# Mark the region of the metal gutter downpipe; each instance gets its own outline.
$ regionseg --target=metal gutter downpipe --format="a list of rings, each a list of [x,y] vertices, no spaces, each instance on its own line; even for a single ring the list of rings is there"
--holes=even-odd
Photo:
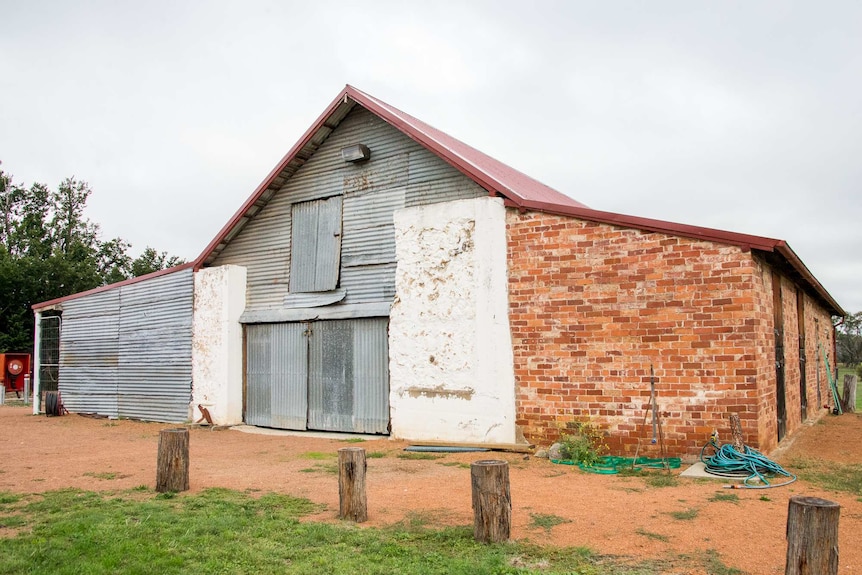
[[[36,310],[35,315],[34,344],[34,357],[33,390],[33,415],[39,415],[41,408],[41,338],[41,325],[42,313]]]

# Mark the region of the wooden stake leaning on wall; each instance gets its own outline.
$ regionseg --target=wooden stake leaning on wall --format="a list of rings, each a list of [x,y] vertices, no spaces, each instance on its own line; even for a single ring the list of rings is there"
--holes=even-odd
[[[834,502],[813,497],[795,496],[789,500],[786,534],[787,548],[785,575],[838,575],[838,529],[840,510],[840,505]]]
[[[511,527],[511,503],[508,462],[500,460],[482,460],[471,463],[472,504],[474,515],[474,539],[479,542],[486,543],[497,543],[509,540]]]
[[[339,479],[339,518],[351,520],[358,523],[366,521],[368,517],[367,509],[366,480],[367,463],[365,449],[356,447],[346,447],[338,450]]]
[[[740,453],[744,453],[744,438],[740,418],[738,414],[734,413],[729,416],[732,439],[732,444],[735,450]]]
[[[187,428],[161,429],[159,437],[156,485],[156,492],[181,492],[189,489],[189,432]]]
[[[852,413],[855,412],[856,398],[857,376],[854,374],[844,374],[843,399],[842,404],[844,412]]]

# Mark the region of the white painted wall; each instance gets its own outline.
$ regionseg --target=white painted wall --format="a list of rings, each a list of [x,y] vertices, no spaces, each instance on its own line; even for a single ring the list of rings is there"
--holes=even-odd
[[[207,408],[216,425],[230,425],[242,423],[242,355],[243,351],[242,328],[239,319],[245,308],[246,294],[246,268],[234,264],[200,269],[195,273],[192,360],[192,402],[190,406],[191,418],[194,422],[200,418],[199,404]]]
[[[463,442],[516,443],[514,366],[508,312],[505,210],[501,199],[486,197],[401,209],[394,214],[397,259],[396,294],[390,316],[390,394],[392,435],[399,438]]]

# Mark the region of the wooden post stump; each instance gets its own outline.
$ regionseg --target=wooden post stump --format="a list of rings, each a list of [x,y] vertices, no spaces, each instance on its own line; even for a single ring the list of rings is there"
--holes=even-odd
[[[366,454],[364,448],[352,447],[338,449],[339,479],[339,518],[351,520],[357,522],[363,522],[367,520],[366,472],[367,468]]]
[[[732,444],[735,450],[740,453],[744,453],[744,438],[740,418],[738,414],[735,413],[730,415],[730,423],[732,439]]]
[[[815,497],[795,496],[789,500],[787,527],[787,550],[785,575],[838,575],[838,531],[840,504]]]
[[[484,460],[471,463],[472,506],[474,513],[474,539],[479,542],[492,543],[507,541],[510,537],[511,523],[511,501],[508,462],[499,460]]]
[[[156,488],[156,492],[181,492],[189,489],[189,432],[187,428],[161,429],[159,437]]]
[[[856,398],[857,376],[854,374],[845,374],[844,378],[844,382],[842,408],[845,413],[851,413],[855,412]]]

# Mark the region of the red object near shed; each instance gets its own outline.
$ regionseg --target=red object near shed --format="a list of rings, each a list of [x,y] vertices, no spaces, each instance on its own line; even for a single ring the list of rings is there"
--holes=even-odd
[[[0,353],[0,382],[4,387],[4,392],[14,392],[20,395],[24,390],[24,380],[25,376],[31,376],[31,355],[27,353]]]

